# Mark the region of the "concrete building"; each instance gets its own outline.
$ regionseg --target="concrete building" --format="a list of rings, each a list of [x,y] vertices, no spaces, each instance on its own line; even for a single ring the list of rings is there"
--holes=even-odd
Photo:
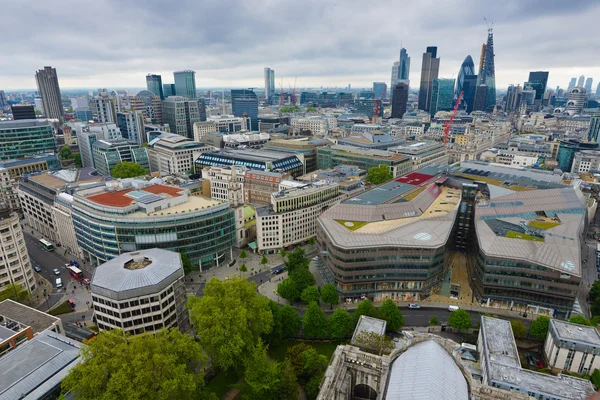
[[[22,159],[16,159],[4,161],[0,161],[0,169],[4,169],[8,170],[9,176],[13,179],[17,179],[23,174],[43,171],[51,169],[55,169],[60,167],[60,163],[57,157],[53,152],[48,154],[41,154]]]
[[[517,154],[510,152],[502,151],[498,151],[494,162],[499,164],[511,166],[526,167],[531,167],[537,165],[539,162],[539,156],[532,154],[527,155],[525,154]]]
[[[13,120],[21,120],[36,119],[35,111],[34,106],[30,105],[26,105],[22,104],[23,105],[11,105],[11,109]]]
[[[184,278],[184,271],[180,253],[156,248],[125,253],[102,264],[96,268],[90,287],[94,309],[94,317],[100,330],[120,329],[127,333],[138,334],[176,327],[185,332],[190,328],[188,311],[185,307],[186,297]]]
[[[74,110],[74,113],[75,119],[88,122],[93,120],[93,114],[90,108],[88,107],[82,107]]]
[[[122,139],[120,128],[119,129],[115,123],[101,123],[97,124],[91,124],[85,125],[83,124],[75,126],[76,136],[83,167],[94,167],[93,145],[96,141],[103,140],[109,141]]]
[[[230,133],[213,132],[202,135],[202,142],[215,148],[223,148],[234,149],[238,148],[251,149],[259,149],[270,140],[270,135],[265,133],[256,132]]]
[[[235,133],[248,131],[250,126],[250,120],[246,117],[237,117],[224,115],[226,116],[210,117],[207,120],[202,122],[195,122],[193,126],[194,138],[195,141],[202,141],[204,136],[209,133],[219,132],[224,133]]]
[[[588,141],[592,141],[597,143],[599,142],[600,128],[600,115],[595,115],[590,118],[590,124],[588,132],[587,139]]]
[[[55,152],[56,148],[55,140],[52,127],[48,121],[44,120],[15,120],[10,121],[0,121],[0,160],[9,160],[20,159],[44,153]]]
[[[406,144],[389,148],[388,150],[395,153],[404,155],[411,158],[412,164],[412,171],[415,171],[429,165],[436,164],[443,165],[448,163],[448,155],[445,147],[442,142],[428,141],[419,141],[417,142],[407,142]]]
[[[250,169],[266,171],[275,171],[288,172],[294,177],[304,174],[304,165],[299,154],[293,154],[266,150],[244,149],[222,149],[204,153],[195,161],[196,170],[200,170],[205,167],[218,166],[244,165]]]
[[[549,328],[544,345],[544,355],[550,367],[558,371],[567,371],[583,375],[590,375],[596,368],[600,369],[600,359],[595,358],[600,352],[600,335],[594,326],[584,326],[560,320],[551,319]]]
[[[437,56],[437,47],[433,46],[429,46],[423,55],[418,103],[418,109],[426,111],[430,110],[431,99],[433,80],[438,78],[440,60]]]
[[[313,136],[327,136],[328,131],[337,127],[337,121],[335,118],[331,118],[316,116],[317,117],[292,118],[290,122],[291,124],[292,133],[296,135],[305,134],[309,134]]]
[[[213,200],[240,204],[244,204],[246,202],[244,198],[244,178],[247,168],[241,165],[234,165],[231,167],[214,167],[204,168],[202,171],[202,178],[210,182],[210,198]],[[239,196],[233,200],[232,196]]]
[[[237,117],[245,117],[250,119],[250,130],[254,131],[258,131],[258,96],[250,89],[232,89],[231,93],[232,113]]]
[[[566,110],[569,115],[573,115],[580,114],[586,106],[587,102],[587,94],[586,90],[582,87],[577,86],[573,88],[569,91],[568,99],[566,105]]]
[[[319,215],[333,205],[338,203],[346,197],[340,194],[338,183],[316,182],[317,183],[301,184],[293,188],[273,193],[271,197],[271,206],[258,208],[256,225],[258,250],[262,252],[273,253],[310,239],[316,235],[316,220]]]
[[[196,99],[196,94],[195,71],[187,70],[177,71],[173,73],[174,76],[175,96],[181,96],[190,99]]]
[[[560,142],[556,158],[560,169],[565,172],[571,172],[575,155],[581,151],[586,150],[590,150],[594,151],[598,149],[599,144],[592,142],[585,142],[577,140],[562,140]]]
[[[26,291],[31,292],[37,287],[36,282],[22,232],[18,214],[4,207],[0,212],[0,237],[2,240],[0,247],[1,256],[0,263],[0,287],[9,284],[21,285]]]
[[[271,195],[279,190],[279,185],[285,180],[291,177],[288,172],[267,171],[255,170],[247,170],[244,175],[244,183],[243,187],[244,193],[244,200],[246,203],[259,204],[270,204],[271,200]]]
[[[518,352],[512,331],[510,322],[502,319],[482,316],[478,340],[478,350],[481,356],[482,384],[505,390],[514,393],[523,393],[536,399],[545,400],[584,400],[594,393],[594,389],[590,381],[560,374],[555,376],[522,368]]]
[[[173,133],[163,132],[156,138],[150,141],[147,150],[150,163],[150,168],[154,173],[158,172],[161,176],[172,175],[186,174],[193,170],[194,166],[194,162],[202,153],[213,150],[214,148]]]
[[[123,138],[140,146],[146,141],[144,130],[144,116],[142,111],[129,111],[125,112],[117,112],[116,118],[119,129]]]
[[[109,98],[108,95],[99,95],[90,100],[90,107],[95,117],[95,120],[100,123],[116,123],[116,112],[117,112],[115,99]]]
[[[164,123],[169,125],[172,133],[175,133],[194,140],[193,131],[194,123],[201,121],[199,106],[198,101],[196,100],[180,96],[169,96],[162,103],[163,107],[162,110],[163,114],[162,116]]]
[[[405,140],[400,138],[396,138],[385,132],[378,130],[371,130],[365,129],[364,131],[357,133],[352,132],[352,134],[348,136],[340,138],[337,141],[339,145],[346,145],[369,149],[386,150],[390,148],[401,144],[405,142]],[[354,125],[353,130],[358,126]]]
[[[107,176],[111,176],[113,167],[122,162],[133,162],[138,164],[143,168],[150,172],[150,164],[147,149],[123,139],[109,141],[103,140],[99,140],[93,143],[92,150],[94,166],[100,175]]]
[[[269,150],[297,154],[301,155],[305,168],[306,173],[314,171],[317,169],[317,148],[323,146],[331,144],[328,140],[320,139],[300,138],[302,139],[273,139],[266,143],[263,147],[265,150]]]
[[[73,211],[73,219],[78,243],[83,252],[85,259],[96,265],[103,263],[125,252],[144,250],[156,247],[178,252],[186,252],[193,264],[199,265],[202,270],[219,265],[231,259],[231,250],[235,237],[235,220],[233,212],[226,203],[209,200],[196,195],[190,195],[188,190],[178,187],[161,184],[161,179],[150,181],[130,179],[108,182],[104,185],[78,191],[74,194]]]
[[[318,166],[319,169],[326,169],[333,168],[339,165],[346,164],[353,165],[365,170],[384,164],[389,166],[394,177],[400,176],[412,170],[412,164],[409,157],[386,150],[366,149],[354,146],[344,145],[334,145],[330,146],[317,148]]]
[[[41,96],[44,109],[44,114],[46,118],[54,119],[58,119],[60,125],[62,125],[64,118],[64,111],[62,103],[62,99],[56,69],[46,65],[43,70],[38,70],[35,75],[37,86]]]
[[[8,168],[0,168],[0,203],[4,207],[14,210],[20,209],[20,204],[18,194],[16,191],[15,179],[12,177]]]
[[[574,173],[586,173],[600,170],[600,151],[596,150],[582,150],[574,154],[573,163],[570,171]]]

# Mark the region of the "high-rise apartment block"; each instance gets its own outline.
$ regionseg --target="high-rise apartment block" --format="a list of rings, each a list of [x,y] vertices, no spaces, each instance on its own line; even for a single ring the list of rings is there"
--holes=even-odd
[[[405,113],[407,109],[408,97],[409,86],[405,83],[397,83],[392,90],[392,111],[391,118],[402,118]]]
[[[170,96],[163,101],[163,119],[164,123],[169,125],[171,132],[193,139],[193,126],[195,122],[201,121],[198,100],[179,96]]]
[[[231,91],[232,111],[235,117],[239,117],[248,116],[250,119],[251,131],[258,131],[258,98],[252,89],[233,89]]]
[[[62,100],[56,69],[49,66],[45,66],[44,69],[37,71],[35,75],[38,89],[39,90],[43,105],[46,118],[58,119],[60,124],[62,125],[64,118],[64,112],[62,104]]]
[[[421,71],[420,87],[418,101],[418,107],[420,110],[429,111],[430,107],[431,95],[433,80],[438,78],[440,58],[437,58],[437,47],[433,46],[429,46],[423,54],[422,68]]]
[[[190,99],[196,99],[196,94],[195,71],[187,70],[182,71],[178,71],[174,72],[175,92],[176,95],[186,97]]]
[[[161,100],[164,100],[165,96],[164,95],[163,88],[162,79],[161,75],[149,74],[146,76],[147,90],[148,90],[152,92],[155,96],[159,96]]]

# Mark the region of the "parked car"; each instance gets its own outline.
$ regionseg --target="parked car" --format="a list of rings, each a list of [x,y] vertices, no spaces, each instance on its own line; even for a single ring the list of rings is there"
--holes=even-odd
[[[279,266],[275,268],[270,271],[275,275],[277,275],[283,272],[284,271],[284,267],[283,266]]]
[[[56,269],[53,269],[54,274],[56,275],[60,275],[61,273],[59,269],[55,268]]]
[[[320,257],[316,256],[312,258],[313,261],[317,261],[320,259],[318,258]]]
[[[417,304],[413,303],[409,303],[408,306],[409,309],[417,309],[421,308],[421,306]]]
[[[38,266],[34,266],[33,268],[35,272],[40,273],[42,271],[40,267]]]

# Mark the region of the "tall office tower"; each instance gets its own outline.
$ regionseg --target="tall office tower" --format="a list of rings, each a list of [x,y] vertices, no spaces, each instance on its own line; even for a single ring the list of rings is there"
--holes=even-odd
[[[200,121],[205,121],[207,120],[206,105],[206,101],[204,98],[200,98],[199,100],[198,98],[198,106]]]
[[[147,90],[152,92],[155,96],[159,96],[162,101],[165,98],[163,88],[162,79],[161,75],[149,74],[146,76]]]
[[[270,72],[269,81],[270,89],[270,93],[273,94],[275,93],[275,71],[271,69]]]
[[[474,103],[474,108],[473,106],[474,111],[485,111],[487,107],[487,93],[488,89],[486,85],[483,84],[476,87]]]
[[[232,111],[235,117],[242,117],[246,113],[251,120],[251,131],[258,131],[258,99],[256,94],[250,89],[232,89],[231,93]]]
[[[405,85],[410,85],[409,77],[410,71],[410,58],[405,48],[400,49],[400,57],[398,62],[394,62],[392,69],[391,83],[390,88],[390,96],[394,97],[393,96],[393,90],[396,84],[401,82],[407,84]]]
[[[420,110],[429,111],[430,109],[431,92],[433,80],[438,78],[440,58],[436,58],[437,54],[437,47],[431,46],[427,47],[426,51],[423,55],[418,102],[418,107]]]
[[[54,118],[58,119],[60,124],[62,125],[64,118],[64,114],[60,89],[57,76],[56,69],[46,65],[43,70],[37,71],[35,75],[38,89],[39,90],[43,105],[46,118]]]
[[[486,94],[486,109],[493,108],[496,104],[495,71],[493,37],[493,31],[490,27],[488,31],[487,43],[482,46],[482,53],[480,59],[480,65],[478,77],[478,86],[483,85],[487,85]]]
[[[600,96],[600,83],[599,83],[596,90],[596,95],[599,96]]]
[[[464,88],[464,80],[465,76],[470,76],[475,75],[474,63],[470,55],[468,55],[463,62],[460,68],[459,73],[457,77],[456,84],[455,97],[457,97]],[[464,93],[463,96],[464,98]]]
[[[265,67],[264,70],[264,76],[265,94],[265,98],[268,104],[269,103],[270,103],[272,99],[273,94],[274,94],[271,88],[271,77],[272,73],[270,72],[273,72],[273,79],[274,77],[274,71],[269,68],[270,67]]]
[[[583,75],[581,75],[578,80],[577,85],[579,87],[584,87],[585,76]]]
[[[592,89],[593,79],[592,77],[588,77],[585,82],[585,88],[587,93],[590,94],[592,93]]]
[[[193,124],[196,122],[200,122],[200,117],[199,104],[197,100],[188,98],[181,96],[170,96],[163,101],[163,122],[169,125],[171,132],[192,139],[194,138],[193,131]]]
[[[461,102],[463,107],[465,108],[467,113],[471,113],[473,111],[475,98],[476,89],[477,81],[477,75],[465,75],[463,80],[463,84],[462,91],[463,89],[463,94]]]
[[[454,104],[453,103],[455,83],[455,79],[434,79],[432,85],[430,108],[430,114],[433,116],[436,112],[452,110]]]
[[[570,82],[568,86],[567,91],[569,91],[574,87],[576,86],[576,80],[577,80],[576,78],[572,78],[570,81]]]
[[[391,118],[402,118],[407,109],[408,97],[409,88],[408,84],[400,82],[395,85],[392,89],[393,92],[392,97],[392,111]]]
[[[587,102],[587,96],[586,92],[584,88],[579,86],[574,88],[569,91],[568,100],[566,104],[566,110],[569,115],[573,115],[580,114],[586,106]]]
[[[4,108],[7,104],[6,102],[6,98],[5,94],[3,90],[0,90],[0,110]]]
[[[175,96],[181,96],[186,97],[190,99],[196,99],[196,94],[195,71],[187,70],[182,71],[178,71],[174,72]]]
[[[381,99],[386,96],[387,90],[387,84],[384,82],[373,82],[373,97],[376,99]]]
[[[524,83],[524,86],[529,86],[536,91],[535,102],[541,103],[544,97],[544,94],[546,90],[549,72],[545,71],[533,71],[529,73],[529,77],[528,82]]]
[[[165,98],[169,97],[170,96],[175,96],[176,94],[175,88],[175,84],[163,84],[163,93]]]
[[[517,110],[520,104],[520,97],[522,89],[520,85],[514,86],[515,85],[510,85],[507,90],[504,107],[507,112],[513,111]]]

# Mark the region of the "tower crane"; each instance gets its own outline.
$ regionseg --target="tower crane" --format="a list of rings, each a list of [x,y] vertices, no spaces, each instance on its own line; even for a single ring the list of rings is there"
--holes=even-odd
[[[444,144],[445,148],[447,146],[448,138],[449,133],[454,119],[461,101],[464,91],[461,91],[458,97],[449,120],[445,125],[445,127],[443,135]]]

